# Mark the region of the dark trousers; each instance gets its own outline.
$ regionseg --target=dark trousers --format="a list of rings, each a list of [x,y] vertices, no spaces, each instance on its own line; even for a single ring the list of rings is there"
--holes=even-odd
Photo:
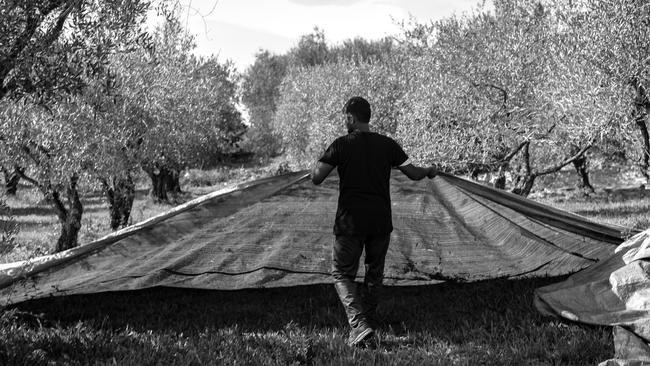
[[[385,260],[390,240],[390,234],[376,236],[336,236],[334,243],[332,255],[332,273],[338,295],[345,309],[349,323],[352,327],[356,327],[359,321],[368,321],[368,317],[373,317],[381,295]],[[361,255],[365,248],[365,279],[362,287],[358,285],[355,281]]]

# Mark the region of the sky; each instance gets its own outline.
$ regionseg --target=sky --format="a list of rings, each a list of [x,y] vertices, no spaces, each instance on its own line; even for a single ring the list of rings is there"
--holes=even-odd
[[[243,72],[254,60],[255,53],[262,49],[278,54],[286,52],[297,43],[301,35],[311,33],[316,26],[322,29],[329,44],[336,44],[350,38],[361,37],[371,40],[399,33],[397,22],[412,17],[419,22],[426,22],[446,17],[453,14],[460,15],[478,7],[482,0],[182,0],[183,10],[180,19],[189,31],[195,35],[197,46],[196,53],[200,55],[217,55],[220,61],[232,60],[239,71]]]

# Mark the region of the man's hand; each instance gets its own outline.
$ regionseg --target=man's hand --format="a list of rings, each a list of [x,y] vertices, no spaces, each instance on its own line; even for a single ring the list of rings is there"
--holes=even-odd
[[[433,166],[432,166],[428,168],[427,178],[428,177],[430,179],[434,178],[438,173],[438,170]]]

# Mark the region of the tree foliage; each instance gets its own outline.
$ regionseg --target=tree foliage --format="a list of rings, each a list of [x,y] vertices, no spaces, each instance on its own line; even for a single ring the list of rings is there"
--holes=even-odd
[[[416,82],[410,100],[417,100],[404,122],[404,140],[415,149],[430,148],[423,140],[432,138],[444,143],[420,153],[462,170],[511,170],[515,177],[514,191],[528,195],[536,177],[555,172],[576,159],[581,158],[588,149],[605,135],[613,118],[611,114],[591,107],[604,94],[591,72],[574,61],[575,54],[558,24],[555,14],[540,3],[521,1],[517,2],[495,2],[493,12],[480,11],[470,16],[449,18],[432,25],[436,38],[422,43],[430,44],[428,52],[419,51],[420,73],[417,78],[425,83]],[[410,135],[411,125],[415,121],[424,121],[426,131]],[[434,120],[428,122],[426,115],[435,115]]]
[[[501,171],[501,179],[508,173],[512,178],[512,190],[525,196],[529,193],[537,177],[556,172],[570,163],[583,164],[586,154],[595,146],[619,146],[628,134],[620,125],[629,113],[621,93],[624,84],[631,85],[630,80],[642,80],[644,70],[637,65],[649,62],[642,55],[647,46],[626,44],[634,37],[647,37],[642,13],[648,9],[617,1],[601,3],[585,1],[578,6],[558,1],[497,1],[491,10],[479,9],[470,14],[451,17],[429,24],[406,24],[398,46],[379,62],[349,63],[292,69],[284,81],[274,126],[283,136],[283,143],[292,158],[313,156],[323,144],[321,136],[331,136],[341,122],[332,114],[353,94],[365,95],[383,118],[372,122],[401,141],[415,160],[424,164],[435,163],[455,172]],[[606,46],[620,38],[628,41],[621,43],[639,51],[609,63],[603,56],[618,57],[606,50]],[[634,24],[625,26],[626,31],[614,31],[616,36],[594,37],[595,28],[611,31],[622,21]],[[613,68],[620,61],[617,71],[603,70],[603,65]],[[638,75],[632,78],[620,75]]]
[[[563,21],[573,38],[574,43],[580,47],[579,57],[600,77],[602,85],[611,90],[611,100],[615,101],[616,109],[621,115],[615,120],[617,134],[610,145],[614,147],[625,146],[626,153],[639,164],[647,180],[650,173],[650,138],[648,130],[648,116],[650,109],[650,57],[650,4],[644,0],[625,1],[621,0],[596,1],[592,0],[569,2],[557,0],[554,4],[563,12]]]
[[[342,107],[349,97],[355,95],[363,95],[373,102],[373,112],[372,123],[376,131],[390,135],[396,134],[399,109],[399,100],[402,93],[404,80],[403,75],[390,68],[396,65],[362,63],[357,65],[350,61],[323,65],[311,68],[292,68],[280,87],[281,100],[272,126],[281,136],[288,157],[295,167],[307,167],[335,137],[344,133]]]
[[[279,87],[286,74],[288,66],[288,57],[284,55],[276,55],[269,52],[260,50],[255,57],[255,61],[246,72],[243,79],[242,92],[242,102],[248,110],[250,128],[246,138],[244,148],[262,156],[273,156],[279,154],[281,149],[278,137],[271,127],[271,122],[276,110],[280,95]]]
[[[0,98],[2,118],[0,159],[3,166],[17,166],[22,178],[36,186],[53,206],[61,225],[61,234],[57,242],[56,252],[76,245],[83,209],[79,196],[79,185],[88,163],[97,157],[93,144],[102,136],[92,127],[97,115],[94,105],[86,103],[95,94],[88,86],[105,75],[110,55],[146,42],[142,25],[150,3],[138,0],[114,0],[103,2],[88,0],[53,0],[45,1],[3,2],[0,6],[0,15],[2,27],[0,47]]]
[[[146,43],[146,34],[141,27],[150,3],[142,0],[28,0],[26,1],[3,1],[0,5],[0,99],[8,95],[29,95],[33,98],[46,98],[57,91],[74,92],[82,87],[85,79],[102,72],[108,55],[128,45],[139,43]]]
[[[273,156],[284,151],[279,133],[271,127],[281,95],[281,84],[291,68],[306,70],[324,65],[340,63],[357,66],[361,64],[379,62],[391,59],[394,45],[390,37],[374,41],[370,41],[360,38],[349,39],[339,44],[329,44],[323,31],[316,27],[312,33],[301,36],[297,44],[285,54],[280,55],[272,54],[268,51],[261,50],[257,53],[253,65],[246,70],[243,80],[242,91],[242,100],[249,113],[249,122],[251,126],[247,139],[245,147],[261,156]]]
[[[154,33],[152,42],[156,51],[152,53],[142,49],[125,55],[115,60],[116,78],[119,82],[123,108],[129,112],[124,116],[128,121],[127,130],[120,134],[128,138],[123,146],[136,155],[136,160],[152,178],[152,184],[165,184],[166,174],[176,174],[187,167],[199,167],[218,160],[222,155],[230,152],[245,131],[240,114],[236,107],[237,99],[235,74],[231,65],[219,63],[215,58],[197,58],[190,53],[195,46],[191,37],[183,32],[177,21],[170,20]],[[166,191],[172,191],[174,187],[153,187],[156,198],[166,200]]]
[[[73,69],[71,80],[80,80],[73,89],[35,81],[42,74],[49,77],[49,70],[41,70],[25,82],[12,84],[11,97],[0,100],[1,148],[0,161],[3,166],[21,166],[22,178],[36,186],[53,206],[61,224],[61,233],[55,251],[75,247],[83,213],[80,193],[84,186],[91,186],[98,180],[104,188],[112,208],[112,214],[120,213],[111,223],[113,227],[127,224],[133,193],[133,175],[141,166],[153,176],[162,176],[165,171],[177,178],[181,168],[203,164],[206,159],[215,159],[233,146],[243,132],[240,116],[236,108],[236,84],[231,65],[218,63],[216,59],[200,59],[189,54],[193,47],[192,39],[184,34],[173,17],[168,14],[166,26],[148,36],[133,36],[140,33],[141,18],[123,14],[127,10],[132,10],[124,0],[117,4],[98,2],[83,3],[85,7],[69,14],[66,29],[43,53],[53,58],[62,57],[57,50],[95,56],[77,62],[56,59],[55,65],[64,64]],[[67,74],[57,75],[56,81],[69,86]],[[20,59],[15,70],[19,71],[30,61]],[[25,87],[28,83],[40,85],[36,91]],[[78,47],[84,48],[68,50],[70,39]],[[160,192],[164,195],[169,187],[165,185]]]

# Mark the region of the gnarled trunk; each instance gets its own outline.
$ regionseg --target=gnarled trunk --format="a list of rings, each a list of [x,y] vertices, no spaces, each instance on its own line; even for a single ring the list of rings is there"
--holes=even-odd
[[[642,175],[645,177],[646,181],[650,180],[650,135],[648,131],[646,121],[644,115],[639,115],[636,119],[636,124],[641,134],[642,138],[642,151],[643,155],[640,167]]]
[[[537,175],[533,174],[529,174],[527,175],[523,175],[518,178],[515,183],[515,187],[512,189],[512,193],[526,197],[530,194],[534,185]]]
[[[7,168],[2,167],[5,183],[5,194],[10,195],[16,195],[17,189],[22,173],[24,173],[24,169],[18,166],[14,166],[13,170],[5,169]]]
[[[631,82],[636,92],[634,100],[635,110],[635,122],[641,134],[642,140],[642,153],[643,155],[641,165],[640,164],[641,171],[647,182],[650,180],[650,134],[648,130],[647,123],[648,114],[650,109],[650,101],[646,91],[642,84],[636,79]]]
[[[573,164],[576,171],[580,177],[580,181],[578,184],[578,188],[583,190],[587,190],[591,192],[591,193],[595,192],[594,188],[590,182],[586,156],[582,156],[574,160]]]
[[[180,185],[180,171],[173,169],[169,171],[171,176],[169,182],[170,184],[168,188],[169,192],[176,193],[182,193]]]
[[[132,177],[129,172],[122,177],[113,177],[109,180],[102,179],[102,184],[104,189],[104,193],[107,199],[109,205],[110,223],[111,228],[114,230],[128,226],[135,195],[135,185]]]
[[[57,241],[55,252],[60,252],[77,246],[78,235],[81,227],[81,221],[83,213],[83,206],[81,202],[77,186],[78,180],[77,176],[73,175],[70,179],[66,189],[67,208],[60,196],[59,192],[50,188],[48,199],[54,206],[61,225],[61,233]]]
[[[530,143],[526,142],[522,149],[522,153],[523,165],[522,172],[518,174],[515,180],[513,189],[511,191],[512,193],[526,197],[530,194],[536,178],[537,178],[538,174],[534,172],[531,167],[530,156]]]
[[[49,181],[42,183],[32,178],[25,176],[22,171],[18,171],[21,179],[22,179],[38,188],[44,195],[48,203],[52,204],[58,219],[61,226],[61,232],[56,244],[55,253],[63,251],[77,246],[78,242],[78,235],[81,228],[81,221],[83,213],[83,207],[78,190],[78,175],[74,174],[69,178],[68,182],[65,186],[65,202],[59,190],[55,189]]]
[[[148,171],[147,172],[151,180],[151,186],[150,195],[156,202],[169,202],[168,192],[176,193],[180,192],[179,175],[172,170],[165,168],[155,168]]]
[[[506,177],[505,173],[506,169],[507,169],[505,165],[501,165],[499,169],[497,174],[497,178],[495,179],[494,186],[497,189],[505,190],[506,186]]]

